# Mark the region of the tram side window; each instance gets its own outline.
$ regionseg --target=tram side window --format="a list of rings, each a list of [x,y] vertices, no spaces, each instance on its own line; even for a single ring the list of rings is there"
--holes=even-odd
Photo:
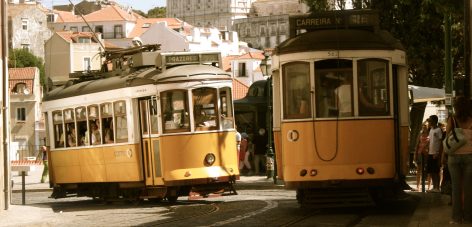
[[[140,111],[141,115],[140,117],[142,134],[145,135],[149,134],[149,126],[148,122],[147,113],[149,112],[148,105],[148,101],[147,99],[145,100],[140,100],[139,105],[140,103]]]
[[[114,102],[114,109],[116,125],[116,142],[127,142],[128,140],[128,135],[127,116],[126,105],[125,101],[116,101],[118,102]]]
[[[64,117],[66,132],[66,147],[73,147],[77,146],[77,134],[75,124],[75,120],[74,113],[75,113],[73,109],[67,109],[65,110],[64,111]]]
[[[309,63],[301,62],[296,62],[294,63],[290,63],[283,66],[283,101],[284,119],[292,119],[307,118],[311,117],[310,83],[310,70]]]
[[[101,139],[99,128],[99,113],[98,105],[92,105],[88,107],[88,127],[89,131],[87,131],[85,139],[85,144],[88,145],[97,145],[101,144]]]
[[[358,93],[359,101],[359,116],[384,116],[389,115],[389,105],[388,72],[388,61],[377,59],[367,59],[358,61],[358,84],[359,88]]]
[[[195,125],[195,131],[208,130],[218,130],[218,125],[219,119],[217,116],[217,88],[209,88],[203,87],[205,88],[199,88],[192,90],[193,104],[193,109]]]
[[[352,62],[351,60],[337,59],[332,59],[328,60],[324,60],[315,62],[315,79],[316,115],[318,118],[337,117],[351,117],[354,115],[353,94],[353,81]]]
[[[78,146],[83,146],[87,145],[85,144],[86,140],[85,140],[87,132],[87,125],[86,112],[86,108],[84,107],[77,107],[75,110],[76,113],[77,127]]]
[[[166,91],[161,93],[161,108],[164,133],[181,132],[190,131],[188,104],[188,100],[187,91],[181,90],[173,90],[171,91]]]
[[[113,125],[114,127],[113,120],[113,113],[112,104],[110,103],[109,103],[100,104],[101,129],[102,137],[101,141],[106,144],[114,143],[114,132]]]
[[[232,129],[234,126],[234,122],[232,104],[232,99],[231,90],[228,86],[224,88],[220,89],[220,111],[222,124],[222,128],[225,129]]]
[[[158,134],[158,116],[157,105],[157,101],[156,97],[152,97],[152,98],[150,101],[150,109],[149,114],[150,112],[151,130],[151,134]]]
[[[65,138],[63,124],[63,116],[62,111],[54,111],[52,114],[53,118],[54,136],[54,142],[55,148],[63,148],[65,145]]]

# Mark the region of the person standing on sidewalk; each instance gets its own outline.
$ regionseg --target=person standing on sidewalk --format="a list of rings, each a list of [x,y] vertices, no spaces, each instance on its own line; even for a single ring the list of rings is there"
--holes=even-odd
[[[418,136],[415,154],[414,153],[414,158],[416,165],[417,190],[420,191],[420,187],[423,173],[423,167],[426,166],[425,162],[425,158],[428,154],[429,144],[429,128],[427,122],[422,123],[422,129],[419,136]],[[429,180],[427,184],[429,188]]]
[[[42,155],[42,159],[43,165],[44,166],[42,175],[41,180],[40,182],[43,183],[45,182],[48,176],[48,160],[47,147],[42,145],[40,154]]]
[[[267,143],[268,141],[265,128],[260,128],[257,135],[255,136],[254,141],[254,167],[255,175],[262,175],[264,171],[264,174],[265,172],[266,165],[266,161]],[[265,170],[261,172],[261,166]]]
[[[438,115],[431,115],[428,120],[430,128],[429,137],[429,148],[427,162],[427,172],[431,177],[433,185],[433,189],[428,192],[441,192],[439,187],[440,183],[440,161],[442,145],[442,131],[440,127],[438,127]]]
[[[452,219],[449,224],[454,224],[463,223],[472,224],[472,108],[471,101],[466,98],[461,96],[456,98],[454,104],[454,108],[455,112],[454,116],[449,118],[446,131],[448,134],[452,129],[453,125],[452,121],[454,117],[459,128],[462,128],[465,136],[467,139],[467,143],[458,149],[452,154],[448,156],[448,164],[452,185]]]

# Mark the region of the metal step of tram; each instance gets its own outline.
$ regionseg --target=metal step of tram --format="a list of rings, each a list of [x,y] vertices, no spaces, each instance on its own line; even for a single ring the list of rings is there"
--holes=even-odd
[[[302,207],[323,208],[350,207],[361,207],[374,206],[375,202],[367,189],[336,189],[330,188],[328,189],[305,189],[297,192],[297,198],[299,202]]]

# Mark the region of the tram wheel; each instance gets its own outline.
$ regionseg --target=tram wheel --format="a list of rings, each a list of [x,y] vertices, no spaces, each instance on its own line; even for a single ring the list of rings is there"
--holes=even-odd
[[[162,202],[163,198],[149,198],[148,200],[151,202],[155,203],[159,203]]]
[[[166,197],[168,202],[175,203],[177,201],[178,197],[179,196],[168,196]]]

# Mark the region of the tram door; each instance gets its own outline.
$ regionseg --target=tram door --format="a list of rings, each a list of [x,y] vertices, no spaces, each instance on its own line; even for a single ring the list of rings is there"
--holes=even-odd
[[[163,185],[160,150],[159,142],[160,142],[158,134],[158,114],[157,99],[155,95],[151,97],[147,97],[139,100],[139,105],[140,119],[142,140],[143,154],[144,171],[145,177],[145,182],[147,186],[159,185]]]

